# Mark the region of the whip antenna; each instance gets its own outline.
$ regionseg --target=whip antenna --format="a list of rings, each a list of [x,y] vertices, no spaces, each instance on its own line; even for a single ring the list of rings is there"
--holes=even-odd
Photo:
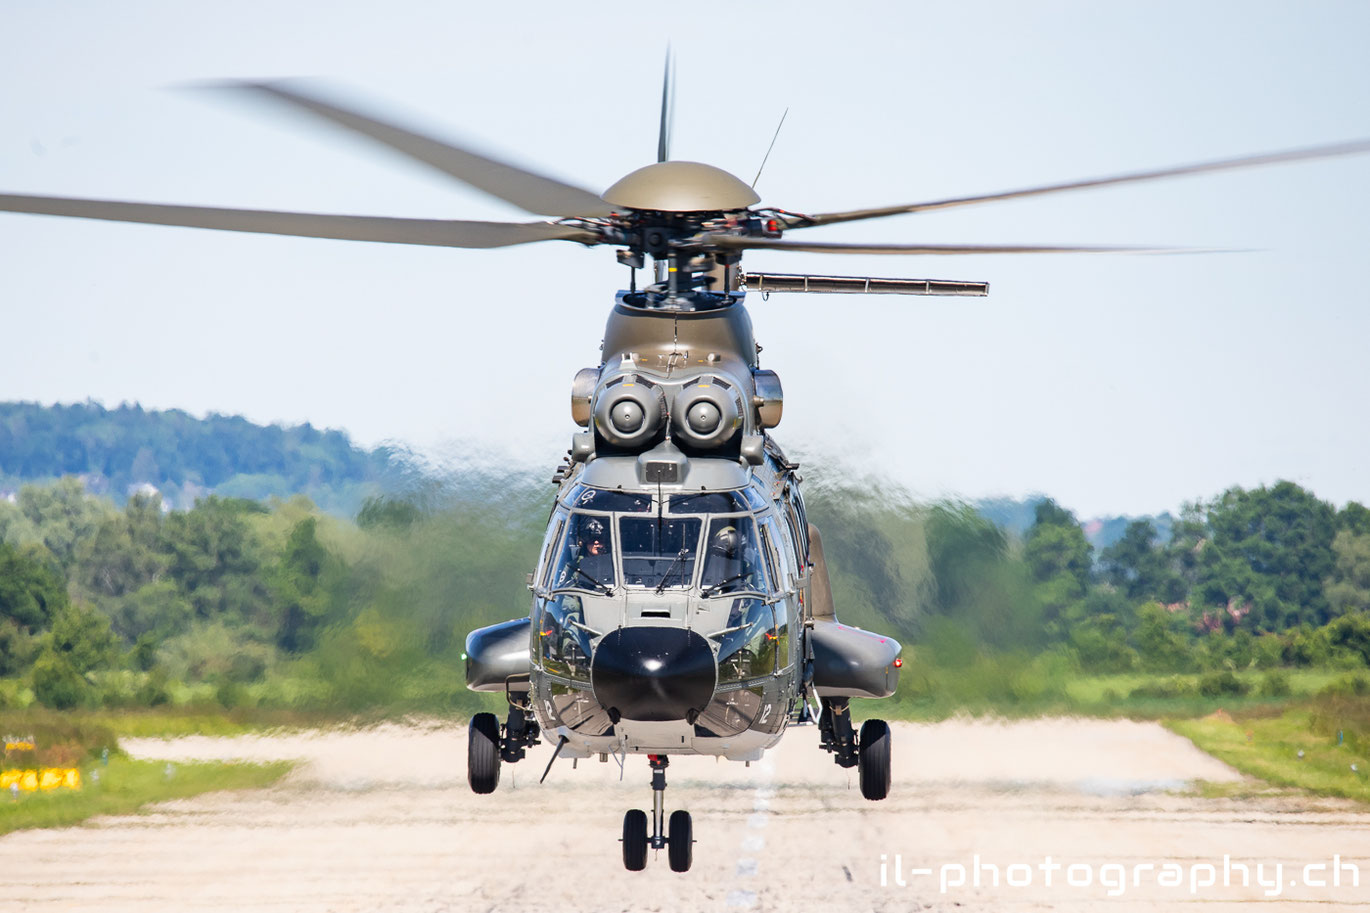
[[[751,184],[754,189],[774,146],[784,122],[788,113],[788,106],[783,113],[779,123],[761,163],[755,178]]]

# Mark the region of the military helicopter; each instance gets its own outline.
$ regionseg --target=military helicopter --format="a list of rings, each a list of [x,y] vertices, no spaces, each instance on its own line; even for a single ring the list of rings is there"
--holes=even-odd
[[[817,721],[821,745],[842,768],[856,767],[864,798],[883,800],[891,787],[890,729],[882,719],[852,725],[849,700],[893,695],[903,661],[897,640],[838,622],[819,532],[807,519],[798,470],[770,434],[782,418],[784,399],[779,377],[761,366],[745,299],[749,291],[977,296],[988,294],[987,282],[743,272],[740,261],[747,250],[841,254],[930,254],[1155,252],[1131,247],[807,242],[784,237],[799,229],[1088,188],[1370,151],[1366,140],[966,197],[817,214],[761,206],[753,186],[717,167],[670,159],[671,80],[668,60],[655,162],[630,173],[600,195],[325,100],[291,82],[226,83],[231,90],[265,97],[365,136],[545,220],[514,223],[332,215],[0,194],[2,211],[284,235],[465,248],[490,248],[553,240],[615,247],[631,278],[610,311],[597,365],[580,370],[571,384],[571,417],[580,428],[552,480],[558,487],[536,569],[528,577],[532,605],[527,616],[473,631],[466,642],[468,688],[506,695],[508,714],[476,713],[469,725],[468,779],[477,794],[496,790],[502,764],[520,761],[543,734],[556,740],[552,760],[647,754],[652,775],[652,814],[630,809],[622,819],[622,857],[627,870],[645,869],[649,849],[666,849],[672,871],[691,868],[694,835],[689,811],[663,811],[669,755],[702,754],[750,763],[777,743],[792,720]],[[639,288],[636,275],[652,260],[652,281]]]

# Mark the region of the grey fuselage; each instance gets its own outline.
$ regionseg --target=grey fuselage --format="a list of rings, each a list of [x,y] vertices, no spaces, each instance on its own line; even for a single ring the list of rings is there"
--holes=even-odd
[[[530,617],[474,632],[468,640],[468,685],[477,690],[523,691],[543,731],[565,742],[561,753],[582,757],[594,753],[700,753],[752,761],[779,739],[801,695],[884,697],[894,691],[899,645],[890,638],[840,625],[833,615],[825,568],[800,495],[800,477],[766,430],[779,421],[783,400],[777,377],[757,367],[757,350],[741,293],[697,294],[660,308],[645,294],[621,293],[606,328],[602,365],[579,374],[572,395],[573,417],[588,428],[573,440],[573,458],[558,472],[559,488],[532,582]]]

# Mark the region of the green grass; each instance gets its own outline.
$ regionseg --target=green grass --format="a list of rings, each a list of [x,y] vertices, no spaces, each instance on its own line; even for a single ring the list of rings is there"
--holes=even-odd
[[[1178,680],[1194,686],[1202,676],[1198,673],[1165,674],[1159,673],[1127,673],[1110,675],[1083,675],[1072,678],[1066,683],[1066,691],[1072,701],[1082,706],[1111,704],[1120,701],[1125,703],[1129,694],[1135,689],[1161,681]],[[1281,669],[1282,674],[1287,675],[1293,698],[1311,696],[1345,675],[1346,671],[1327,669]],[[1236,673],[1237,678],[1252,686],[1251,695],[1236,699],[1260,703],[1259,689],[1265,672],[1257,670],[1247,670]],[[1224,702],[1230,704],[1234,700],[1229,697]]]
[[[232,736],[255,732],[326,727],[346,722],[351,718],[337,713],[308,713],[297,711],[250,709],[226,710],[210,708],[148,708],[56,711],[34,708],[24,711],[0,711],[0,727],[18,732],[25,730],[27,718],[67,721],[73,724],[90,724],[105,728],[118,737],[136,737],[169,738],[189,735]]]
[[[1236,719],[1222,712],[1199,719],[1171,720],[1164,724],[1173,731],[1191,740],[1196,746],[1242,772],[1278,786],[1294,787],[1322,795],[1342,797],[1370,803],[1370,782],[1367,778],[1370,759],[1347,744],[1338,744],[1335,736],[1314,731],[1312,709],[1302,707],[1289,709],[1276,716],[1239,715]],[[1353,763],[1358,771],[1350,770]]]
[[[0,795],[0,834],[31,828],[72,826],[96,815],[132,814],[150,803],[193,796],[213,791],[264,787],[276,782],[292,768],[290,761],[261,764],[198,762],[172,765],[170,777],[165,762],[132,760],[114,755],[107,765],[89,765],[82,769],[83,787],[79,790],[60,789],[43,792]]]
[[[122,737],[150,737],[167,738],[190,735],[229,736],[274,729],[293,729],[319,726],[326,722],[322,716],[286,711],[275,712],[262,710],[166,709],[145,709],[88,711],[76,714],[98,722]]]
[[[1046,663],[1004,657],[982,660],[966,668],[921,667],[907,660],[897,694],[889,700],[854,700],[853,709],[856,719],[871,717],[917,721],[935,721],[958,715],[985,716],[1013,719],[1060,715],[1151,720],[1200,717],[1222,709],[1268,715],[1310,700],[1330,684],[1347,677],[1346,671],[1331,669],[1276,669],[1288,684],[1289,694],[1276,696],[1263,693],[1267,670],[1245,670],[1234,675],[1249,688],[1247,694],[1199,694],[1200,673],[1134,673],[1093,676]],[[1157,693],[1157,685],[1180,689],[1176,694]]]

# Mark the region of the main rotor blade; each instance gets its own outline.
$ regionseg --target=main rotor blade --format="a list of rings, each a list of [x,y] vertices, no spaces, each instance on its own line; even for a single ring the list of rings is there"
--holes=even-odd
[[[34,196],[0,194],[0,211],[279,235],[462,248],[493,248],[546,240],[571,240],[589,244],[599,240],[594,232],[573,226],[542,222],[521,223],[439,220],[282,212]]]
[[[227,82],[212,86],[258,93],[275,98],[330,122],[362,134],[465,183],[534,214],[558,217],[588,217],[609,215],[613,208],[589,191],[446,142],[440,141],[295,91],[286,82]]]
[[[1272,164],[1309,160],[1370,152],[1370,139],[1351,142],[1234,158],[1147,171],[982,195],[903,205],[846,211],[798,217],[789,227],[797,228],[884,217],[894,215],[932,210],[1088,188],[1146,181],[1163,178]]]
[[[857,254],[927,255],[1021,254],[1028,253],[1118,253],[1151,254],[1204,252],[1195,249],[1124,246],[1036,245],[954,245],[900,244],[860,244],[825,242],[798,242],[779,239],[753,238],[720,235],[704,237],[706,245],[736,250],[755,249],[817,253]]]
[[[669,160],[671,132],[673,124],[674,104],[673,63],[671,51],[668,45],[664,68],[657,159],[658,164]]]

